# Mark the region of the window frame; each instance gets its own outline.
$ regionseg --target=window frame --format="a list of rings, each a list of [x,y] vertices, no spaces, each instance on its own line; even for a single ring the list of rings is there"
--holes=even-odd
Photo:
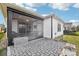
[[[57,32],[61,32],[61,24],[58,23],[57,28]]]

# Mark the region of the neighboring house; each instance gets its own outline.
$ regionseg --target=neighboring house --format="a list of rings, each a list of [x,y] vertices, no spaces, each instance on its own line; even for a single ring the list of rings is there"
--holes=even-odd
[[[2,24],[0,24],[0,32],[4,32],[4,25]]]
[[[0,27],[0,32],[2,32],[2,27]]]
[[[76,27],[79,26],[79,22],[67,22],[69,23],[64,23],[64,30],[71,31],[72,31],[73,27],[75,31],[76,29]]]
[[[71,31],[72,31],[72,23],[64,23],[64,30]]]
[[[4,32],[5,31],[1,28],[3,27],[0,27],[0,32]]]
[[[44,17],[36,13],[26,9],[26,8],[21,7],[17,5],[11,4],[2,4],[1,3],[4,14],[5,18],[7,18],[7,32],[8,40],[8,44],[11,45],[13,44],[13,38],[16,37],[26,36],[30,39],[28,39],[29,41],[34,39],[43,37],[46,38],[54,39],[58,37],[63,35],[64,26],[63,28],[64,22],[62,20],[55,15],[54,14]],[[7,12],[4,11],[7,10]],[[6,8],[3,8],[4,7]],[[5,14],[6,13],[8,14]]]
[[[73,21],[72,26],[78,27],[76,26],[79,26],[79,22],[74,22]]]

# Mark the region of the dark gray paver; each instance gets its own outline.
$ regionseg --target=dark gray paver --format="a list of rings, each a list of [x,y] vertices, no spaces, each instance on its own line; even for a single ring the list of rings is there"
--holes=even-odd
[[[57,56],[62,52],[60,51],[64,48],[62,47],[65,47],[65,43],[63,42],[56,41],[51,39],[40,38],[40,39],[33,40],[28,42],[28,44],[23,43],[22,45],[15,45],[10,47],[10,51],[11,51],[10,55],[13,56]],[[21,41],[22,41],[22,40],[21,39]]]

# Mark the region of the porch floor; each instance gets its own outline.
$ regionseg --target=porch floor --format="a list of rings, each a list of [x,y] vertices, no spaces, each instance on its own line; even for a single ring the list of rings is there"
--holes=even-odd
[[[33,40],[28,42],[28,44],[24,43],[22,45],[18,45],[14,46],[16,45],[12,46],[9,46],[8,49],[8,53],[6,53],[10,56],[59,56],[60,55],[62,50],[65,46],[66,43],[57,41],[50,39],[42,38],[38,38],[40,39]]]

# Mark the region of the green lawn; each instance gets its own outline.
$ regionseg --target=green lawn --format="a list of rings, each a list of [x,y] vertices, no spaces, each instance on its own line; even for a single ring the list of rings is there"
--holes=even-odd
[[[1,50],[0,48],[0,56],[6,56],[7,54],[6,48],[2,48]]]
[[[6,56],[6,48],[4,48],[0,46],[0,56]],[[0,44],[2,40],[3,41],[2,37],[3,38],[4,37],[4,33],[0,32]]]
[[[0,42],[2,38],[3,38],[4,34],[3,32],[0,32]]]
[[[64,40],[65,41],[76,45],[76,53],[78,57],[79,55],[79,36],[77,35],[78,36],[74,35],[65,35],[63,36]]]
[[[79,32],[75,32],[75,35],[79,36]]]

